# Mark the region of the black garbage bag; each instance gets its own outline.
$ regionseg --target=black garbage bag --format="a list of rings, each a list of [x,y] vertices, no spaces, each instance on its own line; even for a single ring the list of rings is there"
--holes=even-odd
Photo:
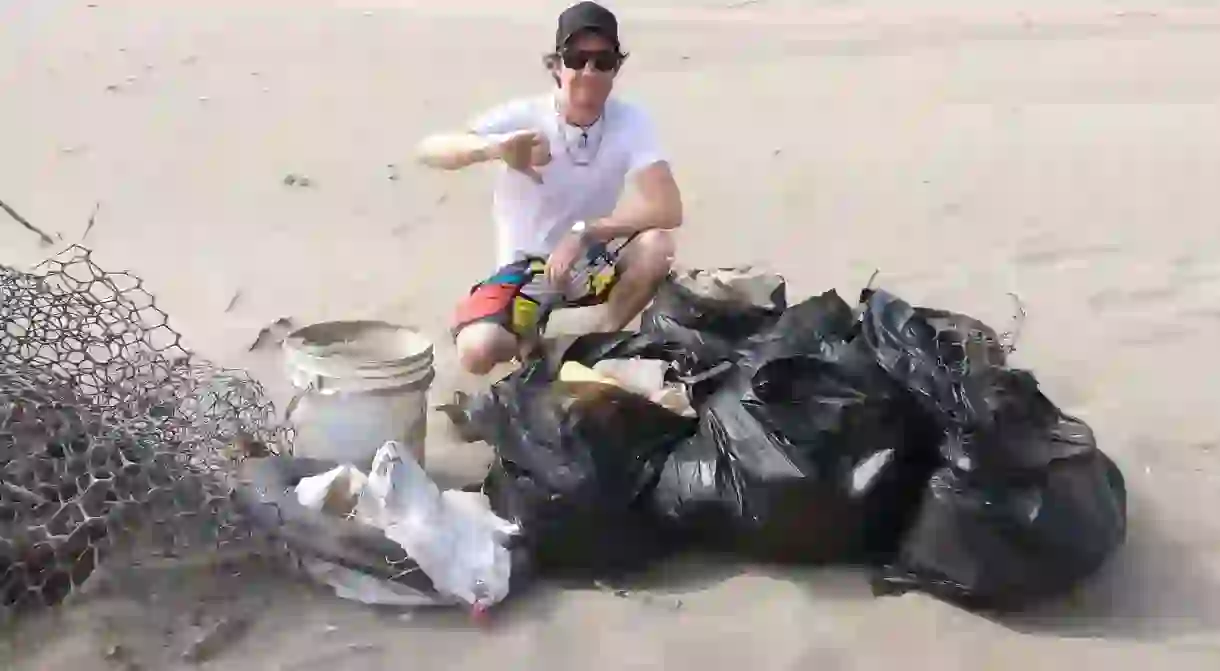
[[[1100,450],[1093,451],[1054,462],[1044,468],[1023,473],[1021,478],[997,480],[980,473],[966,473],[944,466],[930,479],[917,521],[906,536],[898,561],[882,570],[873,586],[880,593],[899,593],[917,590],[972,609],[1011,612],[1066,592],[1100,568],[1126,538],[1126,492],[1123,476],[1115,464]]]
[[[667,463],[654,497],[655,510],[684,538],[769,561],[817,562],[855,560],[883,561],[893,553],[937,462],[935,447],[908,404],[905,393],[877,365],[869,348],[859,339],[847,341],[853,322],[850,307],[832,291],[793,307],[727,377],[701,411],[699,433],[677,449]]]
[[[593,333],[579,336],[550,339],[544,342],[535,359],[512,376],[514,385],[534,384],[545,385],[556,379],[564,363],[572,361],[591,367],[604,359],[655,359],[673,363],[672,381],[688,383],[686,389],[693,405],[706,397],[711,389],[714,375],[682,376],[678,371],[687,370],[693,360],[682,345],[641,333],[625,332]],[[494,394],[471,395],[459,390],[449,402],[439,405],[435,408],[447,416],[463,443],[488,439],[482,433],[482,423],[474,421],[480,411],[480,406],[500,403]],[[493,425],[500,421],[494,412],[483,419],[484,424],[490,418]]]
[[[877,361],[893,378],[912,392],[920,403],[943,423],[969,427],[984,426],[991,422],[997,401],[994,396],[996,377],[1006,365],[1006,352],[994,330],[985,324],[968,316],[947,311],[916,307],[883,290],[865,290],[861,297],[863,335],[875,352]]]
[[[787,309],[778,317],[773,325],[747,339],[744,348],[738,354],[738,359],[743,366],[756,368],[762,363],[781,357],[823,353],[828,346],[854,339],[858,332],[857,320],[850,307],[835,291],[831,290],[817,296],[812,297]]]
[[[989,425],[974,429],[951,426],[945,431],[940,450],[946,465],[932,477],[924,495],[917,521],[904,539],[898,560],[884,571],[878,586],[892,591],[920,590],[969,607],[984,609],[1013,609],[1064,592],[1099,568],[1124,540],[1126,527],[1126,491],[1120,470],[1098,448],[1091,428],[1079,419],[1066,415],[1039,391],[1035,376],[1026,371],[1004,369],[995,372],[995,381],[989,393],[995,404]]]
[[[694,433],[698,422],[670,411],[633,392],[596,382],[559,382],[548,371],[548,362],[540,361],[496,383],[471,414],[482,435],[495,448],[496,458],[483,486],[497,515],[519,524],[540,574],[608,577],[640,569],[669,550],[670,544],[649,511],[648,503],[663,464],[676,445]],[[610,340],[600,335],[591,340],[573,344],[577,352],[601,351]],[[617,353],[645,351],[643,339],[623,336]]]
[[[592,333],[573,338],[554,341],[542,359],[544,366],[534,373],[552,377],[557,376],[560,368],[566,362],[573,361],[592,367],[603,360],[614,359],[655,359],[670,362],[674,368],[672,376],[675,381],[685,378],[680,372],[693,368],[694,359],[682,343],[667,340],[657,335],[625,331],[614,333]]]
[[[650,337],[679,344],[686,350],[688,358],[683,361],[686,372],[694,374],[711,368],[723,362],[736,360],[743,341],[774,324],[786,309],[786,284],[781,276],[746,268],[731,269],[695,270],[671,274],[658,290],[654,300],[641,316],[641,331]]]
[[[1040,391],[1036,377],[1028,371],[1013,369],[994,370],[992,383],[987,392],[992,406],[988,424],[977,429],[951,425],[945,429],[940,451],[946,463],[963,472],[982,472],[994,477],[998,474],[1014,474],[1046,468],[1057,460],[1089,454],[1096,449],[1096,441],[1091,428],[1079,419],[1066,415]]]
[[[1005,350],[994,330],[969,316],[913,306],[883,291],[863,292],[862,331],[880,366],[911,392],[930,420],[942,428],[939,451],[943,465],[929,481],[915,522],[904,538],[897,560],[881,571],[875,584],[879,591],[902,592],[916,589],[971,608],[1003,610],[1019,608],[1066,591],[1100,567],[1124,540],[1126,531],[1126,493],[1121,472],[1098,448],[1088,424],[1065,414],[1042,394],[1032,373],[1008,368]]]

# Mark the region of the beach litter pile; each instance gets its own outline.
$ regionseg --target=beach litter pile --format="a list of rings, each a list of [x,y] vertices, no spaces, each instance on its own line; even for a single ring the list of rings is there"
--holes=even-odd
[[[782,277],[749,269],[674,273],[642,317],[641,333],[589,334],[502,379],[456,414],[464,433],[492,444],[498,456],[483,486],[497,515],[518,524],[538,575],[618,576],[645,567],[672,552],[702,548],[761,562],[867,565],[876,594],[921,591],[972,609],[1012,610],[1065,593],[1099,568],[1126,538],[1125,481],[1084,422],[1065,414],[1041,392],[1034,374],[1007,364],[1013,339],[966,315],[914,306],[881,289],[865,288],[854,307],[831,291],[789,306]],[[665,362],[665,383],[682,387],[695,415],[664,407],[625,383],[563,374],[574,364],[588,369],[641,360]]]
[[[555,343],[482,393],[460,397],[446,408],[465,438],[488,442],[496,456],[478,491],[441,491],[423,470],[421,421],[410,406],[425,402],[432,350],[380,323],[334,323],[316,333],[335,333],[355,324],[410,355],[342,369],[344,386],[334,388],[320,359],[301,366],[301,341],[293,345],[313,410],[339,437],[343,426],[361,425],[360,440],[321,459],[293,451],[294,431],[281,424],[258,384],[242,373],[219,370],[187,352],[136,277],[101,271],[82,248],[72,248],[32,274],[0,267],[0,606],[7,613],[59,603],[81,585],[116,546],[146,532],[173,548],[193,534],[218,545],[258,534],[291,551],[283,556],[341,596],[374,605],[458,605],[477,615],[550,576],[581,577],[602,585],[684,550],[728,553],[753,562],[867,565],[877,594],[921,591],[972,609],[1017,609],[1066,592],[1097,570],[1122,543],[1126,532],[1126,492],[1120,470],[1098,449],[1090,427],[1060,410],[1040,391],[1033,373],[1009,366],[1010,339],[967,315],[913,306],[882,289],[866,288],[853,306],[832,291],[789,305],[783,277],[747,268],[674,273],[643,316],[640,332],[593,334]],[[346,424],[336,411],[358,407],[378,421]]]

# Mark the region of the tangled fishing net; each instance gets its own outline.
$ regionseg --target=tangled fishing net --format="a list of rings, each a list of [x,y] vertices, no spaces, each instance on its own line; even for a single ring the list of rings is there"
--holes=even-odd
[[[289,436],[276,423],[274,410],[259,384],[242,373],[217,369],[189,353],[141,281],[130,274],[105,272],[91,260],[89,250],[73,246],[28,274],[0,265],[0,620],[31,607],[55,605],[76,590],[107,557],[137,538],[151,541],[168,553],[248,538],[252,530],[233,501],[231,473],[243,457],[280,451]]]

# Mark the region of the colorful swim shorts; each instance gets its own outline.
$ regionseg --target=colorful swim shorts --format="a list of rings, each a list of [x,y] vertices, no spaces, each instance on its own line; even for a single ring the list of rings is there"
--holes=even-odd
[[[577,307],[603,303],[619,278],[619,257],[633,236],[591,246],[584,257],[573,266],[570,285],[562,290],[550,286],[545,277],[546,259],[534,257],[523,259],[502,267],[487,279],[475,285],[457,307],[453,331],[454,336],[469,324],[484,322],[498,324],[518,336],[533,335],[543,328],[550,309],[561,307]]]

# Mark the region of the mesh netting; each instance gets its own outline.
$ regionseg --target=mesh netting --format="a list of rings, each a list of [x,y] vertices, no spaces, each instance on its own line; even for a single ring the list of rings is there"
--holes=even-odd
[[[291,438],[276,424],[274,410],[259,384],[241,372],[220,370],[191,355],[139,279],[127,273],[106,273],[91,260],[89,250],[73,246],[28,274],[0,265],[0,620],[28,608],[57,604],[78,588],[107,556],[134,539],[149,540],[169,553],[248,538],[251,531],[233,504],[231,472],[244,457],[278,452]]]

